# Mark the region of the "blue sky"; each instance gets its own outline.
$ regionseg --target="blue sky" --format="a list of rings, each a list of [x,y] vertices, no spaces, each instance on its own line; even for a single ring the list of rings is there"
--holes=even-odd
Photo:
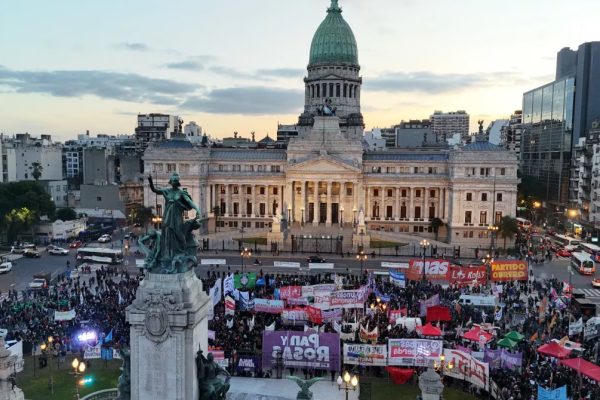
[[[64,141],[88,129],[93,133],[133,133],[137,113],[160,112],[178,114],[186,121],[195,121],[216,137],[230,136],[234,130],[245,136],[255,130],[258,136],[275,133],[277,123],[294,123],[303,106],[303,79],[312,35],[324,17],[330,0],[175,0],[83,1],[5,0],[0,17],[0,131],[9,134],[27,131],[35,135],[47,132]],[[345,16],[356,36],[363,79],[362,104],[367,129],[387,126],[408,118],[426,118],[435,110],[465,109],[471,116],[473,130],[477,119],[489,120],[505,117],[520,106],[522,93],[553,78],[556,52],[566,46],[573,48],[583,42],[599,39],[596,19],[600,12],[600,2],[584,0],[478,0],[339,0]]]

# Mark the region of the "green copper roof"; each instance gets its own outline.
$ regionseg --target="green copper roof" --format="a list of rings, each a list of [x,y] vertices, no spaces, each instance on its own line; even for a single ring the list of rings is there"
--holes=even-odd
[[[328,64],[346,64],[355,66],[359,66],[358,61],[358,54],[356,41],[353,32],[348,24],[341,15],[342,11],[338,4],[338,0],[332,0],[325,19],[318,28],[314,36],[311,44],[309,66]]]

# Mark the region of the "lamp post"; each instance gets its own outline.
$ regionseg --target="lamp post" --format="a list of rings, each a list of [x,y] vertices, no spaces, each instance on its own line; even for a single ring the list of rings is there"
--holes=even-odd
[[[426,273],[425,262],[425,258],[426,248],[430,246],[430,242],[427,241],[429,240],[424,239],[420,241],[420,246],[421,246],[423,250],[422,255],[422,281],[426,283]]]
[[[382,302],[380,298],[378,297],[377,297],[375,302],[371,303],[370,305],[370,309],[377,313],[385,313],[387,310],[387,304]]]
[[[494,241],[496,233],[499,229],[500,228],[496,225],[489,225],[487,228],[491,235],[490,253],[492,253],[493,255],[494,249]]]
[[[440,358],[440,362],[434,361],[434,366],[435,370],[441,374],[443,378],[443,376],[445,371],[451,371],[454,367],[453,363],[452,362],[446,363],[445,360],[445,355],[441,354],[439,358]]]
[[[251,250],[247,248],[243,248],[240,254],[242,258],[242,273],[244,273],[244,259],[251,257],[252,254]]]
[[[155,227],[155,229],[159,229],[162,222],[162,217],[157,215],[156,215],[152,217],[152,221]]]
[[[337,379],[338,390],[345,390],[345,399],[348,400],[349,391],[355,391],[358,385],[358,375],[351,375],[347,370],[343,375],[339,375]]]
[[[73,367],[75,380],[76,396],[77,399],[80,399],[79,390],[77,379],[79,375],[84,373],[86,369],[86,365],[84,361],[79,361],[76,357],[72,362],[71,366]]]
[[[485,265],[486,269],[486,273],[488,278],[487,281],[488,285],[491,285],[491,264],[492,264],[494,260],[492,254],[488,254],[481,260],[483,265]]]
[[[363,273],[363,269],[364,261],[366,261],[368,257],[366,253],[361,249],[357,254],[356,257],[356,259],[360,261],[360,275],[362,278]]]

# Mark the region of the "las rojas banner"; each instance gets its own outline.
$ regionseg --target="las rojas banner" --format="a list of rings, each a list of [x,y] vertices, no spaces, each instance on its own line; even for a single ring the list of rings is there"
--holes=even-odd
[[[528,269],[526,261],[514,260],[498,260],[491,263],[491,281],[528,281]]]
[[[450,263],[449,261],[441,259],[425,259],[425,276],[427,280],[447,280],[447,273],[449,269]],[[411,259],[409,262],[409,268],[406,274],[407,279],[412,280],[421,280],[423,277],[423,259]]]
[[[431,360],[439,360],[443,350],[443,342],[440,340],[416,339],[390,339],[388,341],[388,365],[419,366],[429,366]]]
[[[387,364],[386,357],[387,359],[387,346],[385,345],[348,344],[343,344],[343,359],[345,364],[372,366],[386,366]]]
[[[465,380],[485,390],[488,390],[489,384],[489,364],[476,359],[472,355],[458,350],[450,349],[444,349],[445,363],[447,365],[452,362],[453,368],[444,368],[444,374],[457,379]]]
[[[264,299],[254,298],[254,311],[275,314],[279,314],[284,310],[285,306],[283,300],[278,300]]]
[[[340,341],[339,334],[335,333],[318,333],[287,331],[267,331],[263,333],[263,343],[262,364],[263,368],[270,368],[276,362],[278,355],[281,355],[284,367],[304,367],[329,370],[334,371],[338,371],[340,366]]]
[[[449,269],[447,276],[450,284],[461,286],[465,286],[474,284],[477,285],[485,285],[487,281],[487,272],[485,266],[469,267],[456,266],[452,265]]]

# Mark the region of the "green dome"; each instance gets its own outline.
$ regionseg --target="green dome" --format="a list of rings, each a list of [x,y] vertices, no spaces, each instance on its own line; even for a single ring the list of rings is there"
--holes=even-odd
[[[338,4],[338,0],[332,0],[331,7],[327,9],[328,14],[325,19],[318,28],[314,36],[311,44],[309,66],[335,64],[345,64],[359,67],[357,45],[353,32],[348,24],[341,15],[342,11]]]

